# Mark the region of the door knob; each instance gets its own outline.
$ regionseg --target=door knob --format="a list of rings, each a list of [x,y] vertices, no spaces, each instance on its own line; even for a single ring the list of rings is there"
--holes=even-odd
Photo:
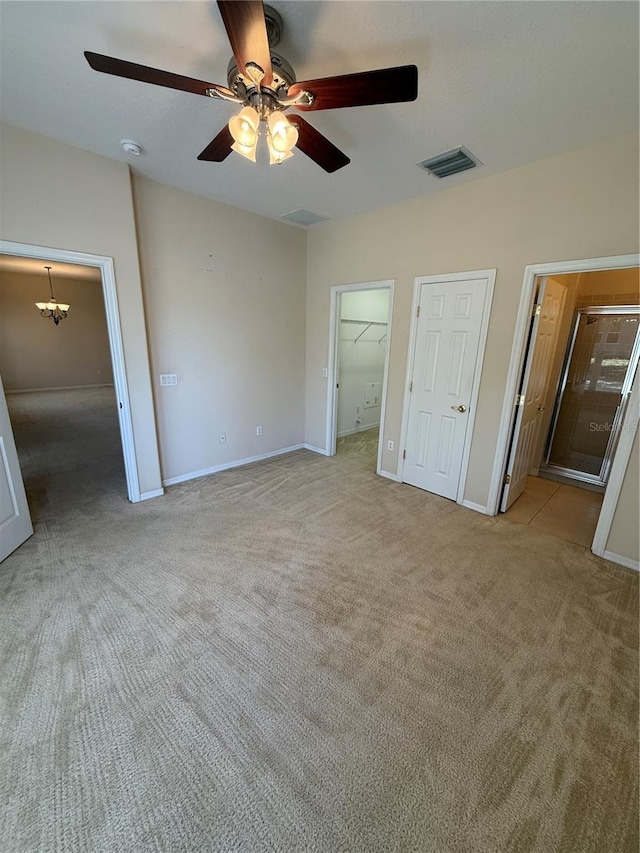
[[[459,405],[457,406],[451,406],[451,409],[457,411],[461,413],[463,413],[467,411],[467,407],[463,405]]]
[[[540,405],[537,410],[540,412],[544,411],[546,407],[544,405]]]

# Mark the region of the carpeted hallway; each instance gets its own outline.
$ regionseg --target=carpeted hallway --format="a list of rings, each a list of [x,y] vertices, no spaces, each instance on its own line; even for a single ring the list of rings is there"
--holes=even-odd
[[[169,488],[163,498],[132,506],[126,499],[113,396],[99,391],[8,398],[35,523],[35,535],[0,566],[2,641],[2,851],[216,851],[482,853],[621,853],[638,849],[638,575],[594,557],[582,547],[458,507],[454,503],[376,476],[360,441],[345,442],[332,460],[304,451]]]

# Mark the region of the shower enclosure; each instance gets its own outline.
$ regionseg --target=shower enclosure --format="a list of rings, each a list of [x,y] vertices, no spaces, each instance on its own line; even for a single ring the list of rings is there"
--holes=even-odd
[[[607,305],[583,308],[578,311],[565,359],[546,448],[546,469],[573,479],[600,485],[606,484],[640,352],[640,306]]]

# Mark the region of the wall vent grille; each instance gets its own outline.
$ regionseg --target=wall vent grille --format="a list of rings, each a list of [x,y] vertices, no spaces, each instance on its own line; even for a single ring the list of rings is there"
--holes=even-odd
[[[475,167],[478,165],[482,165],[480,161],[472,155],[468,150],[461,146],[455,148],[420,162],[417,165],[439,178],[447,177]]]

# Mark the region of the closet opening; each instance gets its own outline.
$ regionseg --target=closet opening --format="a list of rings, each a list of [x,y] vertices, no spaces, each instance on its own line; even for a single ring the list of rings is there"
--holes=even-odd
[[[328,455],[351,455],[356,464],[379,472],[382,452],[381,436],[383,432],[392,300],[392,282],[373,282],[332,288],[332,330],[331,335],[328,419]]]

